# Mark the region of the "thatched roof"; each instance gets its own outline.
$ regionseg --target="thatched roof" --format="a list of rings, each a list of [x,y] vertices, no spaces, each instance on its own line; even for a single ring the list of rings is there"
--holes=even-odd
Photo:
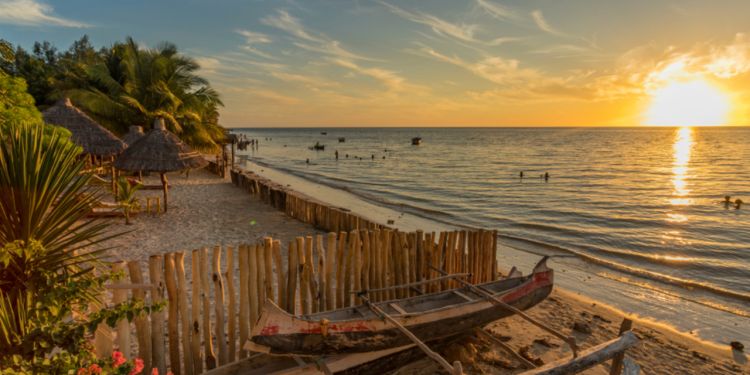
[[[208,162],[197,152],[193,151],[175,135],[166,130],[162,119],[157,119],[154,124],[154,128],[139,140],[126,149],[116,160],[114,165],[117,169],[129,171],[165,172],[199,168],[206,166]]]
[[[74,106],[68,98],[59,101],[53,106],[49,108],[42,113],[45,122],[64,127],[72,133],[71,140],[76,144],[82,147],[85,153],[100,156],[110,156],[118,154],[127,146],[117,137],[108,130],[97,123],[82,111]]]
[[[131,125],[129,129],[128,133],[123,136],[122,140],[129,146],[130,146],[145,135],[142,126]]]

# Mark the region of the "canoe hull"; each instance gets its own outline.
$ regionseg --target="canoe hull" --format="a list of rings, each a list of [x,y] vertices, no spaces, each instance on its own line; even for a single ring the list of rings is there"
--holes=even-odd
[[[320,355],[367,352],[397,347],[412,344],[410,340],[391,324],[379,318],[330,322],[324,330],[320,321],[292,316],[267,303],[257,325],[252,334],[253,350],[260,350],[273,354]],[[427,312],[395,316],[397,320],[423,341],[431,341],[456,335],[485,325],[514,314],[503,307],[490,302],[485,299],[478,299],[474,301]],[[525,310],[534,306],[545,299],[553,291],[552,270],[547,269],[543,272],[537,272],[522,279],[526,280],[506,293],[495,294],[506,303],[521,310]]]

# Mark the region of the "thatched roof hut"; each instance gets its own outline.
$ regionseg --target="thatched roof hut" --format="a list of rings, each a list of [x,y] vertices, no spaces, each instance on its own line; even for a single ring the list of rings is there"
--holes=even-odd
[[[101,157],[107,157],[116,155],[123,151],[126,147],[125,143],[105,128],[100,125],[79,109],[74,106],[68,98],[59,101],[53,106],[49,108],[42,113],[45,122],[64,127],[72,133],[71,140],[76,144],[82,147],[85,153]]]
[[[129,146],[130,146],[145,135],[142,126],[131,125],[129,129],[128,133],[123,136],[122,140]]]
[[[136,172],[140,171],[160,173],[164,192],[164,209],[167,210],[167,186],[166,172],[194,169],[205,167],[208,163],[198,152],[193,151],[175,135],[166,130],[163,119],[159,118],[154,123],[153,129],[140,139],[125,150],[116,160],[114,165],[117,169]]]

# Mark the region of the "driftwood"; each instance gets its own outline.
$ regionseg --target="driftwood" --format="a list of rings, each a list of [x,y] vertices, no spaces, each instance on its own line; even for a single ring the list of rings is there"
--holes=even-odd
[[[639,340],[632,331],[628,331],[621,336],[617,338],[590,348],[581,352],[577,358],[566,360],[565,359],[552,362],[538,368],[522,373],[522,375],[559,375],[576,373],[580,372],[611,359],[615,356],[638,344]]]

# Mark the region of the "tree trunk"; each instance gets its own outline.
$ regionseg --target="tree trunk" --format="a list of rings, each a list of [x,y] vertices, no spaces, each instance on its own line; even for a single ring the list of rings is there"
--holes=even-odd
[[[167,178],[165,172],[161,172],[163,173],[160,173],[162,185],[163,185],[164,205],[164,212],[167,212],[168,200],[168,183]]]

